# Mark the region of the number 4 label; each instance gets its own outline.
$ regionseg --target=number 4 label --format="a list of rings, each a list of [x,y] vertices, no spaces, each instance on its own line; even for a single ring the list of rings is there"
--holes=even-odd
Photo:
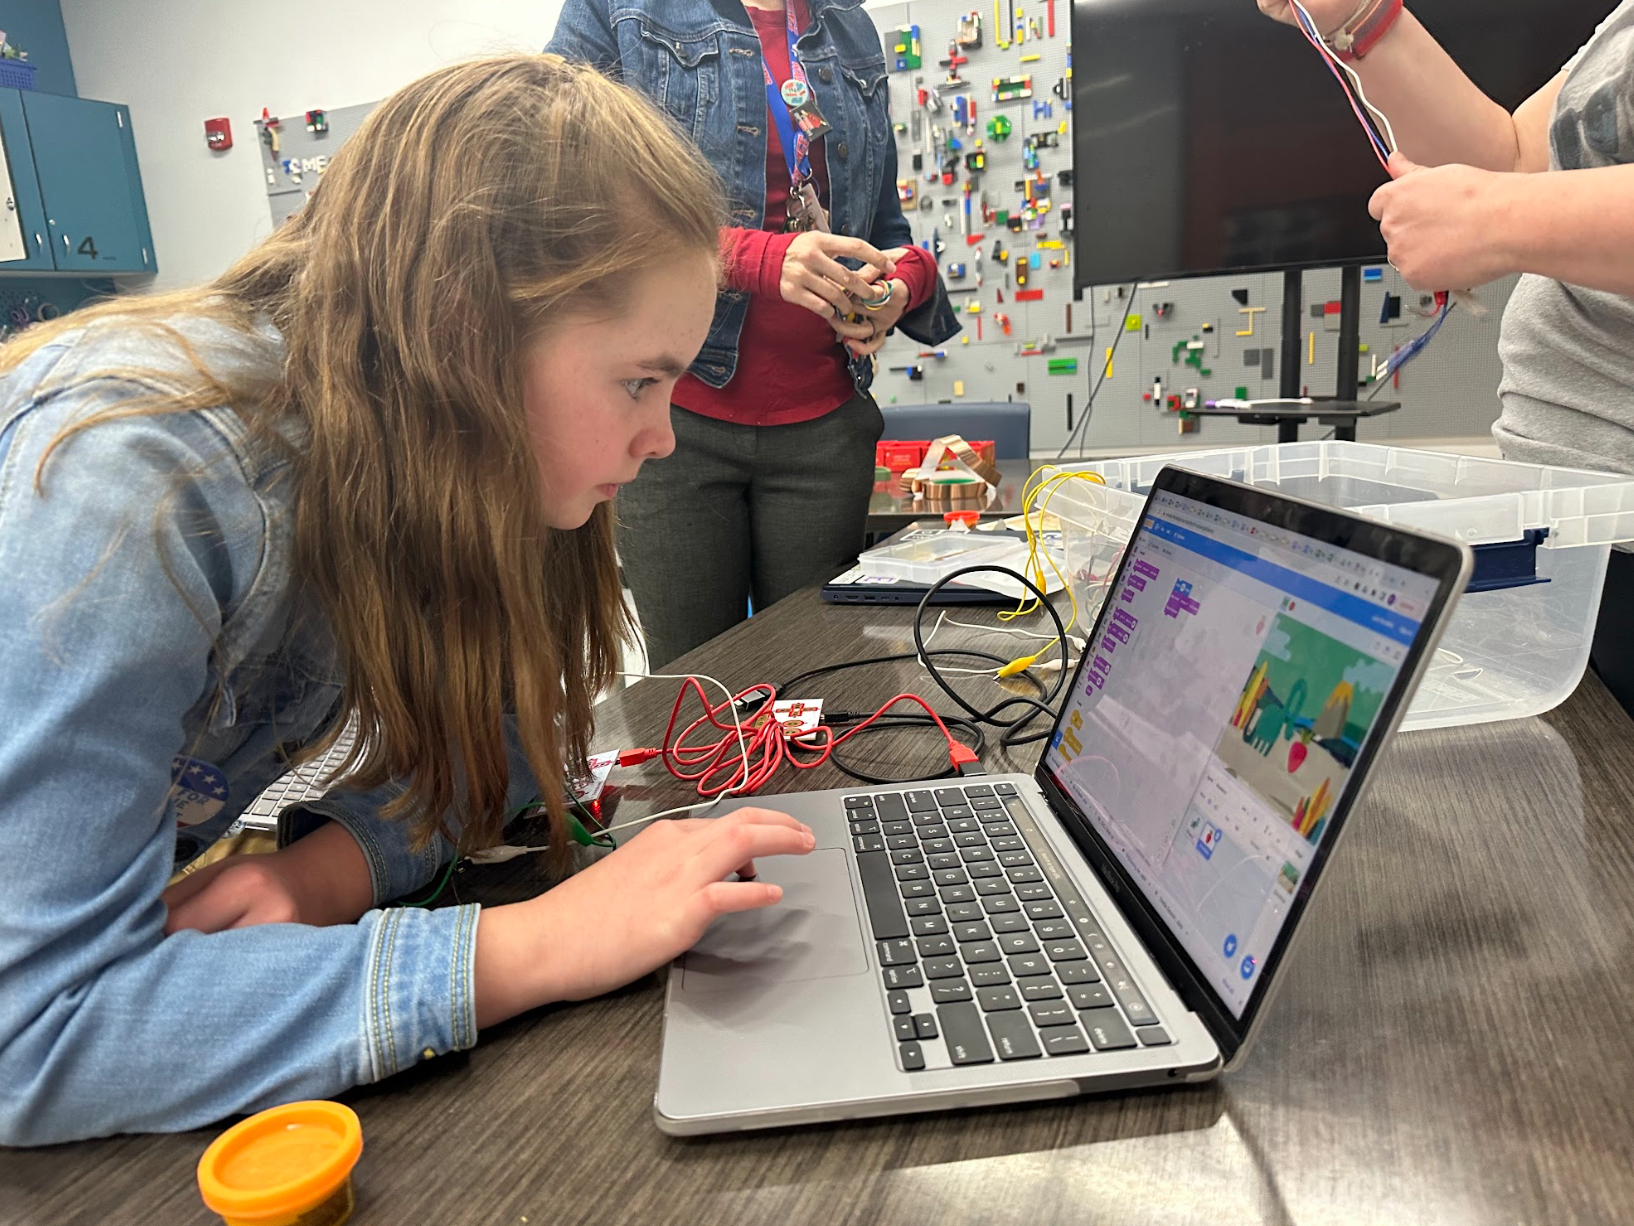
[[[77,253],[92,259],[98,258],[98,252],[94,241],[94,237],[88,235],[82,240],[77,249]]]

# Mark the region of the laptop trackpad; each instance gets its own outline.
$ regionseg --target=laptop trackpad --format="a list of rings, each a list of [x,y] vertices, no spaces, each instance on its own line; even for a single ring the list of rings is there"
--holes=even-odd
[[[867,970],[860,923],[845,850],[818,850],[801,857],[778,857],[759,860],[760,880],[782,885],[784,898],[772,908],[730,914],[716,921],[698,944],[681,959],[683,992],[742,986],[748,983],[785,982],[853,975]]]

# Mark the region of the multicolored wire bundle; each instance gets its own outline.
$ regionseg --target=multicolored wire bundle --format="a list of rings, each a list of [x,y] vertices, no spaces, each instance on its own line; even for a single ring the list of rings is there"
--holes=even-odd
[[[1367,134],[1376,157],[1388,173],[1388,159],[1399,147],[1387,116],[1368,101],[1359,75],[1346,63],[1338,57],[1322,38],[1309,12],[1299,0],[1289,0],[1290,8],[1301,31],[1327,64],[1344,91],[1353,111]]]

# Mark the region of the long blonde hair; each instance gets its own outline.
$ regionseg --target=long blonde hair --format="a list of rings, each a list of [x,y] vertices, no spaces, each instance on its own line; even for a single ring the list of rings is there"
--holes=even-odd
[[[0,349],[0,373],[64,332],[101,318],[152,327],[182,346],[197,369],[197,385],[102,413],[65,431],[53,444],[109,418],[230,406],[269,447],[292,419],[304,441],[290,458],[296,486],[294,537],[297,574],[330,619],[346,672],[344,703],[362,730],[338,773],[364,790],[400,779],[407,789],[387,812],[415,820],[422,843],[455,816],[464,848],[495,842],[504,817],[509,774],[502,721],[512,713],[551,819],[554,847],[564,852],[563,763],[583,763],[592,732],[592,700],[613,679],[631,623],[618,583],[610,507],[603,503],[580,530],[549,528],[522,411],[522,348],[569,312],[618,310],[638,274],[680,257],[715,258],[725,213],[719,181],[670,122],[634,91],[553,55],[516,55],[435,70],[385,100],[335,155],[311,200],[279,230],[210,285],[142,299],[112,300],[34,329]],[[286,355],[281,383],[234,387],[210,372],[171,325],[179,315],[219,319],[247,335],[270,321],[282,335]],[[343,730],[339,724],[301,754],[308,761],[330,750]]]

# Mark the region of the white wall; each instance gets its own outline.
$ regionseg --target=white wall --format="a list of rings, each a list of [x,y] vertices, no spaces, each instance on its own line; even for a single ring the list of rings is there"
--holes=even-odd
[[[286,119],[312,108],[330,109],[374,101],[436,66],[477,54],[541,49],[554,29],[562,0],[332,0],[317,4],[269,4],[216,0],[60,0],[79,95],[129,104],[159,264],[158,289],[211,279],[271,230],[256,120],[264,107]],[[232,119],[234,149],[214,154],[204,142],[203,120],[224,115]]]

